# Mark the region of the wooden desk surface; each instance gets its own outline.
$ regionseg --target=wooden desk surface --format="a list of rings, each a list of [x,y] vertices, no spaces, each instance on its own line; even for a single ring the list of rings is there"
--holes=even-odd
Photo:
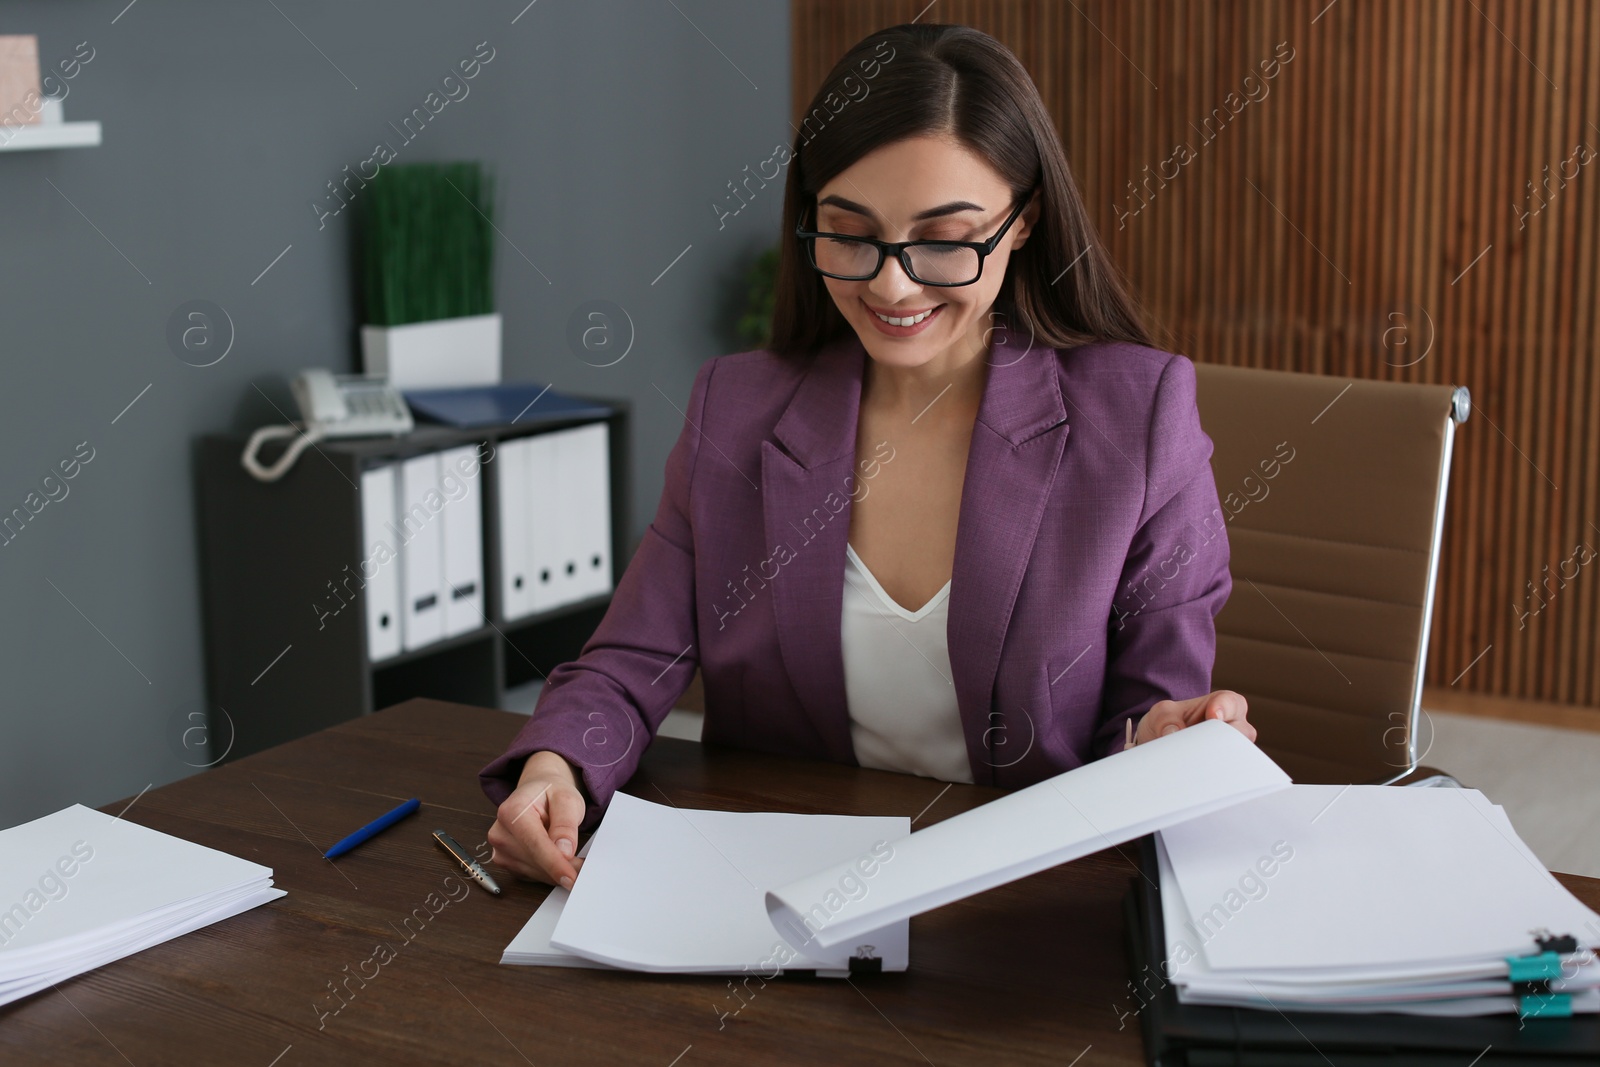
[[[513,713],[417,699],[143,794],[124,818],[268,865],[287,897],[93,971],[0,1010],[0,1062],[7,1064],[235,1064],[282,1067],[310,1064],[639,1064],[662,1067],[738,1064],[1136,1065],[1144,1063],[1123,947],[1119,904],[1135,871],[1132,846],[1102,852],[912,919],[911,971],[862,979],[754,978],[738,999],[728,978],[643,975],[617,971],[500,966],[498,956],[549,890],[496,871],[501,899],[474,888],[428,835],[440,826],[473,850],[493,820],[475,772],[505,746],[522,720]],[[658,739],[627,791],[684,807],[907,815],[918,829],[999,796],[998,790]],[[333,864],[320,856],[332,842],[413,794],[423,797],[423,811]],[[1600,880],[1563,875],[1558,878],[1591,907],[1600,907]]]

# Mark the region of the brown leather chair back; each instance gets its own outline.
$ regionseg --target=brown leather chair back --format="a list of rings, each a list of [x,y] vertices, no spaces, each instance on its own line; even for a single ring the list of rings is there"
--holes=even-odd
[[[1215,445],[1212,461],[1229,542],[1233,593],[1218,618],[1213,687],[1245,694],[1260,745],[1298,782],[1340,783],[1390,781],[1415,767],[1417,728],[1454,429],[1470,410],[1467,390],[1197,363],[1198,403],[1202,425]]]

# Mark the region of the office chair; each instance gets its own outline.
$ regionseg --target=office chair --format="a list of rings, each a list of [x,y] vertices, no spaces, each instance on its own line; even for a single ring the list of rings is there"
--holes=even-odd
[[[1260,745],[1299,783],[1458,784],[1448,776],[1418,765],[1421,701],[1455,427],[1469,416],[1470,398],[1466,388],[1367,380],[1197,363],[1198,404],[1202,426],[1215,444],[1212,461],[1231,553],[1232,595],[1216,620],[1217,644],[1212,686],[1245,694]]]

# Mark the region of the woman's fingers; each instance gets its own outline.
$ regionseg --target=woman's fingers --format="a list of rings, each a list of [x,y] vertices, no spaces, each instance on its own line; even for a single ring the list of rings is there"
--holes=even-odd
[[[1207,719],[1220,719],[1230,722],[1242,721],[1246,714],[1246,703],[1241,694],[1227,690],[1218,690],[1189,702],[1192,706],[1186,716],[1187,724],[1192,725]]]
[[[1143,742],[1173,733],[1180,729],[1211,719],[1218,719],[1230,723],[1251,741],[1256,739],[1256,730],[1247,720],[1247,702],[1241,694],[1227,690],[1219,690],[1202,696],[1183,700],[1158,700],[1140,720],[1135,741]]]
[[[533,863],[543,872],[544,880],[570,888],[576,870],[569,858],[561,853],[549,835],[547,826],[542,818],[529,817],[509,828],[530,851]],[[551,790],[562,788],[558,785]],[[548,812],[540,812],[547,817]]]
[[[1167,700],[1155,702],[1140,720],[1136,734],[1136,743],[1143,743],[1179,729],[1184,725],[1182,717],[1182,702]]]
[[[1211,693],[1202,700],[1201,722],[1207,719],[1218,719],[1227,722],[1236,728],[1250,740],[1255,742],[1257,735],[1256,729],[1247,720],[1247,702],[1242,695],[1232,691],[1222,690]]]
[[[580,794],[574,789],[555,786],[548,796],[549,823],[548,834],[563,857],[573,857],[577,848],[578,828],[585,813],[585,804]]]
[[[495,825],[491,827],[490,842],[496,848],[495,861],[523,877],[569,887],[578,870],[571,859],[561,852],[551,835],[551,823],[565,834],[570,834],[575,847],[576,827],[583,814],[583,800],[574,788],[564,782],[541,781],[536,779],[521,784],[499,808]]]
[[[491,846],[491,862],[500,867],[521,877],[533,880],[543,880],[540,873],[534,870],[520,844],[506,831],[502,822],[497,819],[488,832],[487,838]]]

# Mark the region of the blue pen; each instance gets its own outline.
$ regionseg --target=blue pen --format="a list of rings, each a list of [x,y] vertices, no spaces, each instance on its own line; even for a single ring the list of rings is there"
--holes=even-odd
[[[325,853],[325,858],[331,859],[348,852],[397,822],[417,811],[420,806],[420,799],[412,798],[371,823],[339,841]]]

